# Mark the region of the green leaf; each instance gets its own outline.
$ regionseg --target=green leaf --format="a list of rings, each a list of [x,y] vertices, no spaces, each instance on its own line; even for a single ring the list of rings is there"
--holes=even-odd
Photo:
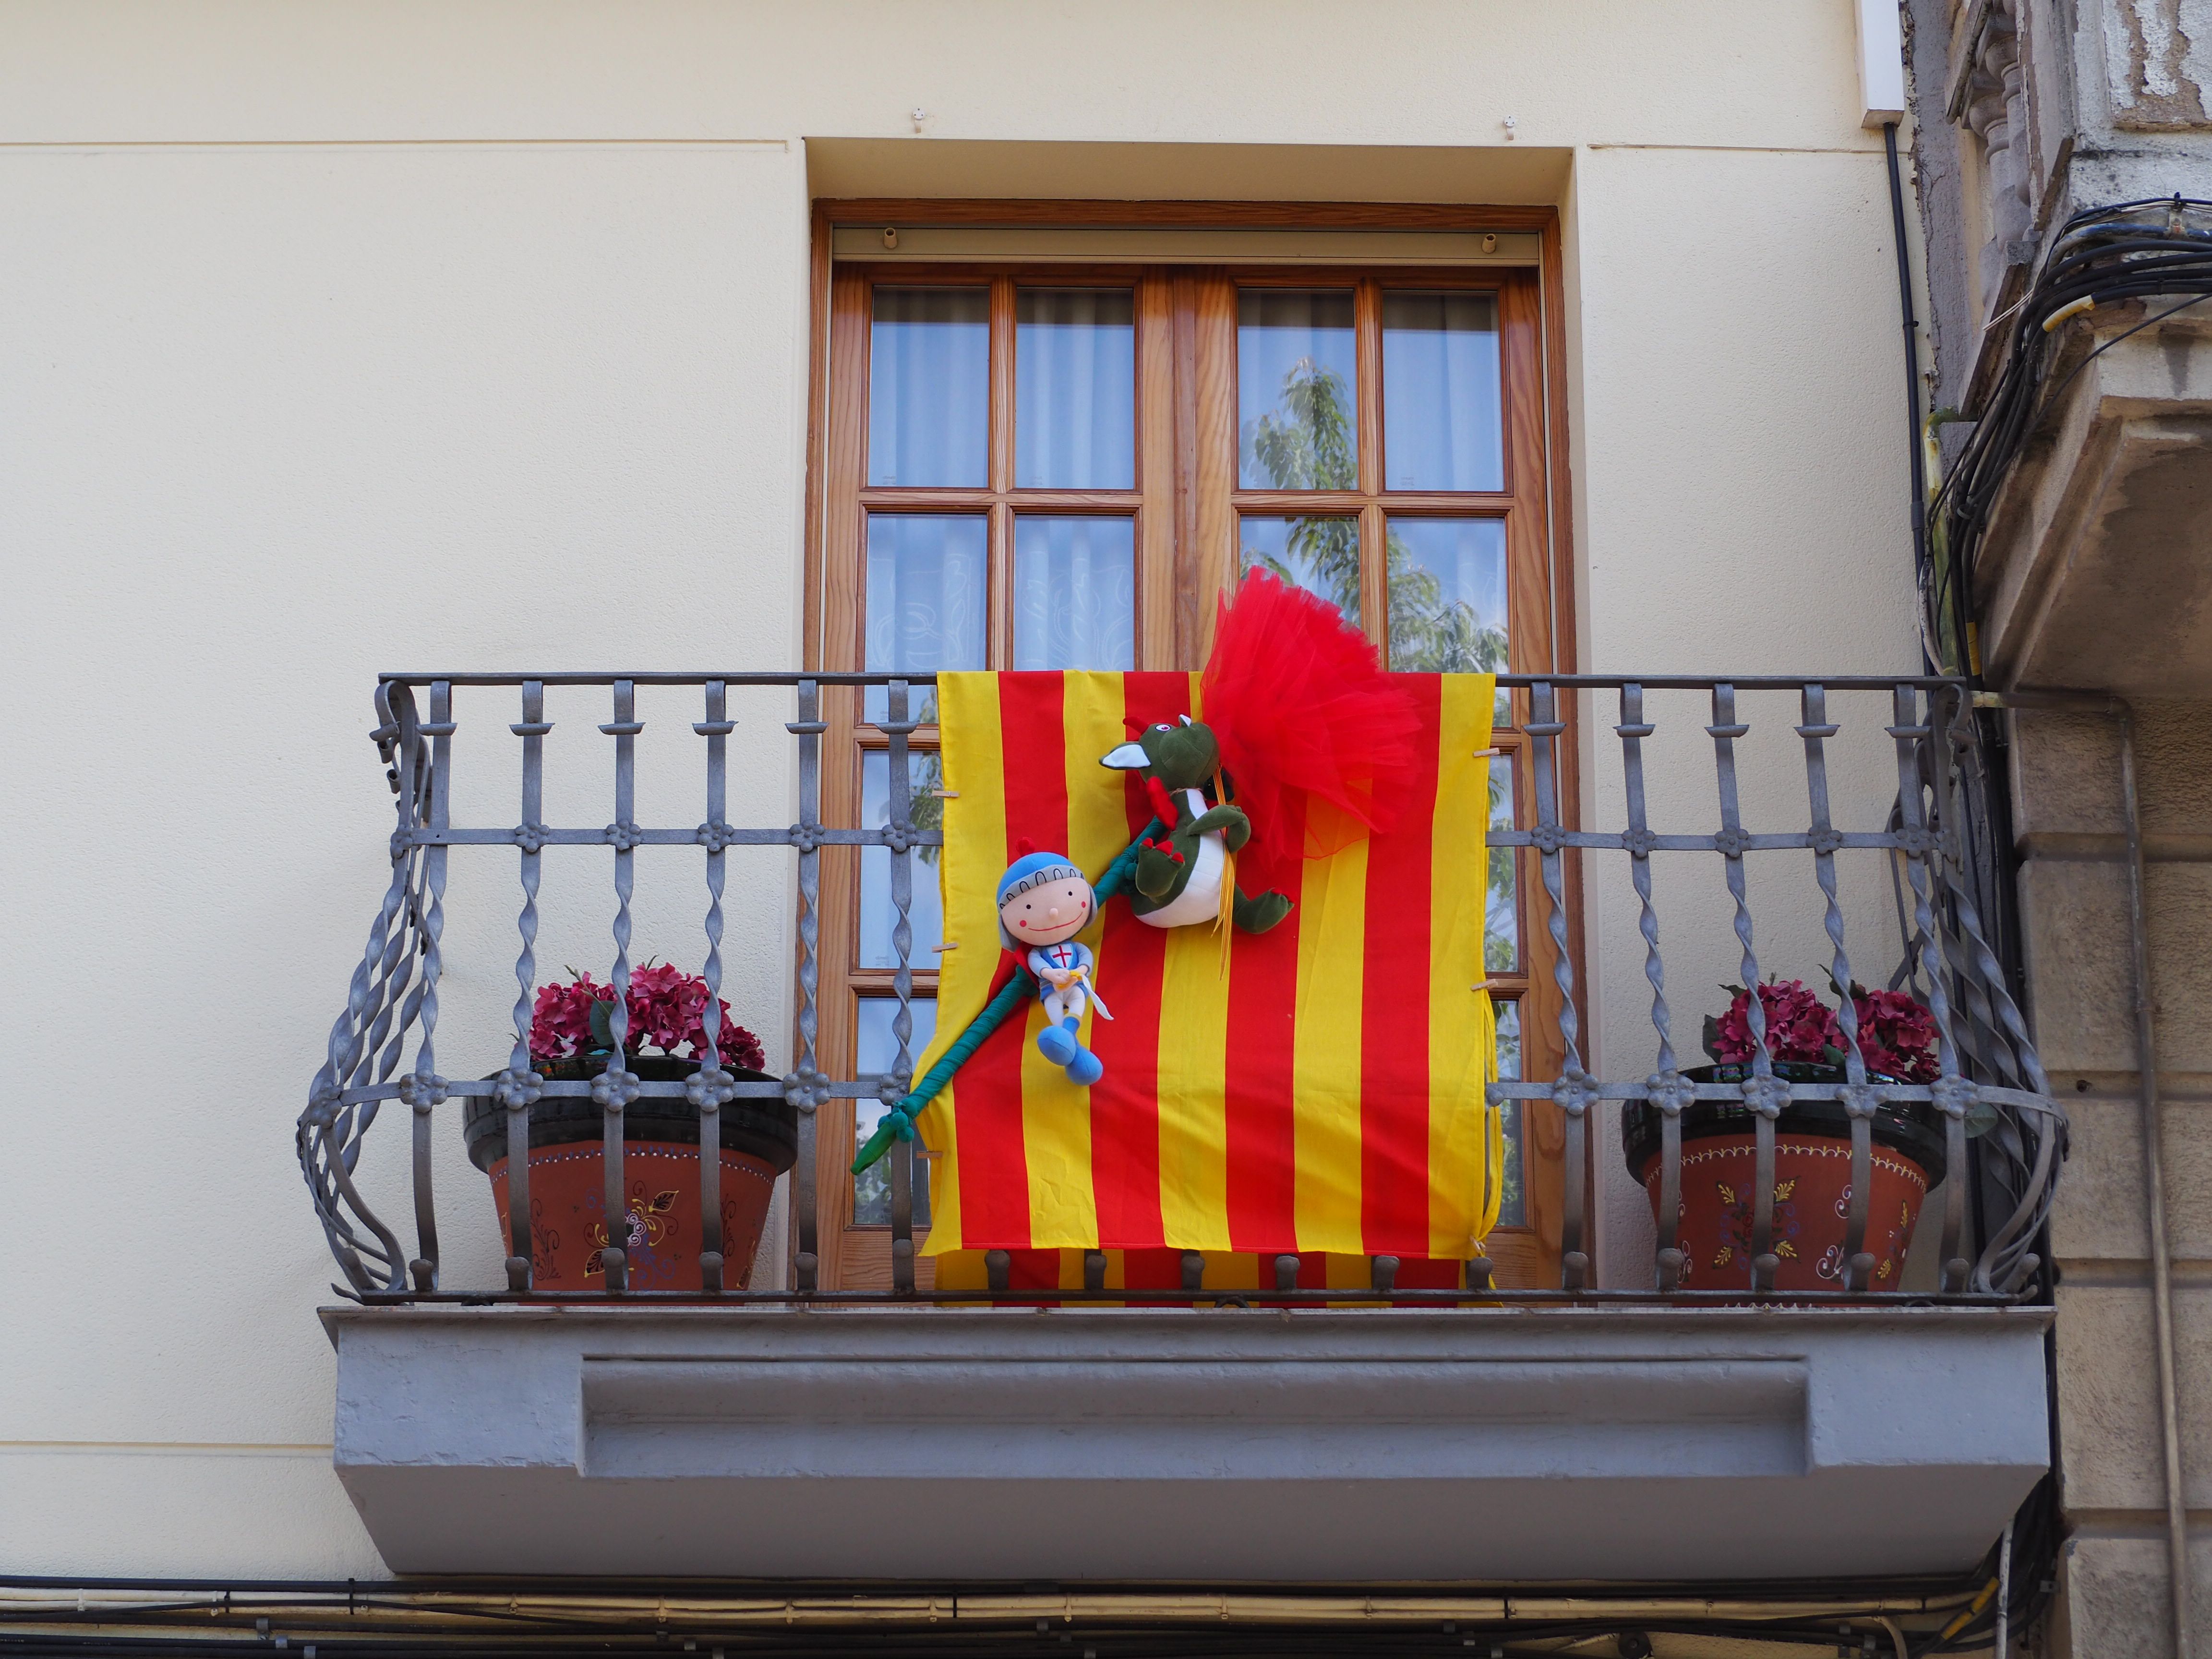
[[[1717,1063],[1721,1060],[1718,1053],[1719,1039],[1717,1018],[1708,1014],[1704,1020],[1702,1045],[1708,1059]]]
[[[597,1048],[611,1049],[615,1045],[611,1016],[616,1005],[611,1000],[599,1000],[592,1003],[590,1016],[591,1031]]]

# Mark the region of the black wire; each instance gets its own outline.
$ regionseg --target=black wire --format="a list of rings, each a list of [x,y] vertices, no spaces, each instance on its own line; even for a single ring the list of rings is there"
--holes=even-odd
[[[1923,582],[1929,638],[1941,642],[1948,623],[1961,652],[1966,648],[1966,621],[1972,615],[1972,580],[1978,547],[1995,501],[2037,418],[2063,394],[2089,361],[2124,338],[2212,295],[2212,226],[2202,225],[2212,202],[2175,197],[2115,204],[2076,215],[2062,228],[2010,315],[2004,363],[1977,415],[1974,429],[1936,492],[1933,511],[1944,530],[1944,568],[1926,572]],[[2130,299],[2182,295],[2182,301],[2099,346],[2047,393],[2044,380],[2051,343],[2043,325],[2055,314],[2084,297],[2100,306]],[[2163,214],[2164,223],[2145,223],[2140,215]]]
[[[2193,295],[2126,330],[2099,345],[2084,357],[2051,394],[2051,401],[2055,403],[2092,361],[2130,337],[2189,307],[2212,298],[2212,289],[2204,293]]]

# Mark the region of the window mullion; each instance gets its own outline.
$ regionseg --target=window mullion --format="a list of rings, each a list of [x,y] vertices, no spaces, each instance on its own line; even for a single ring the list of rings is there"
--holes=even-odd
[[[1002,671],[1012,665],[1013,617],[1012,612],[1012,509],[1003,499],[992,506],[989,515],[989,569],[988,666]]]
[[[1380,494],[1382,485],[1382,447],[1381,301],[1379,283],[1371,279],[1360,281],[1355,290],[1354,321],[1358,489],[1368,497]]]
[[[991,310],[989,481],[993,501],[989,512],[989,542],[987,659],[991,667],[1003,670],[1012,665],[1012,514],[1006,498],[1012,487],[1015,431],[1015,285],[1012,277],[1002,275],[993,279]]]
[[[1381,505],[1370,500],[1360,509],[1360,603],[1364,631],[1375,644],[1386,667],[1389,664],[1388,596],[1388,524]]]
[[[1139,283],[1136,311],[1138,382],[1137,478],[1143,502],[1139,514],[1137,665],[1139,669],[1165,669],[1173,666],[1176,580],[1176,392],[1172,280],[1164,271],[1147,270]]]
[[[1389,662],[1387,521],[1376,500],[1383,483],[1382,456],[1383,438],[1381,391],[1381,305],[1379,284],[1371,278],[1360,280],[1354,291],[1354,318],[1358,470],[1358,485],[1364,499],[1361,509],[1361,607],[1365,634],[1375,642],[1387,667]]]

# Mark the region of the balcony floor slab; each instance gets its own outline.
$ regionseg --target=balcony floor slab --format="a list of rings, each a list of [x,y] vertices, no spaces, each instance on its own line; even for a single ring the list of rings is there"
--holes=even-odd
[[[1945,1572],[1971,1568],[2048,1464],[2043,1310],[1594,1307],[1409,1311],[453,1305],[323,1310],[338,1358],[336,1468],[387,1564],[401,1573],[966,1581],[1449,1583],[1825,1578]]]

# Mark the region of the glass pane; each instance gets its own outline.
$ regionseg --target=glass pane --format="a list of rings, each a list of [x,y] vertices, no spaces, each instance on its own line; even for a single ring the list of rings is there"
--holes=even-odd
[[[1495,295],[1474,293],[1385,291],[1382,301],[1386,487],[1394,489],[1499,491],[1504,488],[1498,332]]]
[[[1390,667],[1400,671],[1439,672],[1503,672],[1507,671],[1507,591],[1504,520],[1496,519],[1425,519],[1394,516],[1388,520]]]
[[[1346,489],[1358,488],[1356,378],[1352,294],[1348,290],[1304,290],[1261,288],[1238,290],[1239,483],[1244,489]]]
[[[987,520],[980,515],[871,514],[868,520],[866,665],[872,671],[980,670],[985,666],[988,579]],[[886,719],[887,691],[871,686],[866,696],[866,719]],[[936,719],[933,690],[909,698],[917,717],[927,722]]]
[[[1133,294],[1127,289],[1021,289],[1017,291],[1015,484],[1018,488],[1130,489],[1134,487],[1134,356]]]
[[[860,900],[858,966],[868,969],[895,969],[898,964],[892,934],[897,915],[891,896],[892,853],[885,847],[863,847],[860,854]],[[941,848],[927,846],[914,849],[908,916],[912,936],[908,964],[921,971],[933,971],[939,965],[933,947],[942,941],[943,928],[938,867]],[[933,833],[943,830],[943,800],[930,792],[943,786],[942,757],[935,750],[909,751],[908,760],[912,820],[918,830]],[[863,753],[861,828],[881,829],[889,823],[889,756],[882,750]]]
[[[1240,517],[1240,574],[1261,568],[1334,604],[1355,628],[1360,621],[1360,582],[1358,520],[1352,517],[1291,517],[1247,515]]]
[[[870,412],[868,483],[872,485],[982,487],[988,483],[989,295],[986,288],[925,289],[879,286],[874,289],[870,352]]]
[[[862,998],[858,1004],[856,1073],[862,1078],[879,1075],[894,1065],[897,1045],[890,1027],[898,1005],[894,998]],[[891,1219],[890,1164],[884,1158],[854,1179],[854,1225],[889,1227]],[[935,1000],[916,997],[910,1003],[913,1031],[910,1040],[910,1058],[918,1057],[933,1033],[936,1012]],[[918,1231],[929,1224],[927,1167],[916,1159],[913,1219]],[[880,1102],[855,1101],[856,1146],[875,1131],[883,1112]]]
[[[1498,1225],[1527,1226],[1521,1102],[1510,1100],[1501,1106],[1505,1142]],[[1521,1038],[1519,1004],[1516,1001],[1498,1003],[1495,1009],[1499,1078],[1504,1081],[1521,1079]]]
[[[1510,848],[1494,848],[1488,852],[1484,965],[1489,973],[1518,972],[1520,960],[1517,901],[1517,851]],[[1515,827],[1513,759],[1509,756],[1496,756],[1491,759],[1489,778],[1489,829],[1510,830]]]
[[[1134,565],[1133,520],[1127,518],[1050,517],[1024,514],[1016,518],[1014,544],[1014,667],[1018,670],[1133,670]]]

